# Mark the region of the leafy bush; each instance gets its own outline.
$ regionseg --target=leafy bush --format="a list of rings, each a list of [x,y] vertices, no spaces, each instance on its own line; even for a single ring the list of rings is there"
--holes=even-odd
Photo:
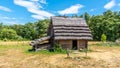
[[[0,34],[0,38],[4,40],[5,39],[15,39],[16,36],[18,36],[15,30],[11,29],[10,29],[5,28],[1,30]]]
[[[101,40],[102,42],[106,42],[107,36],[104,34],[101,35]]]
[[[4,38],[3,41],[7,41],[7,38]]]
[[[63,48],[62,50],[61,44],[55,43],[54,47],[53,48],[54,52],[66,53],[64,52],[66,52]]]
[[[16,36],[16,38],[15,39],[19,41],[22,41],[24,39],[20,36]]]

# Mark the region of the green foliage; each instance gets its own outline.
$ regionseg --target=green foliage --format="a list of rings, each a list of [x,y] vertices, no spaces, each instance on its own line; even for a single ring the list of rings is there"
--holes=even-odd
[[[3,39],[16,39],[16,36],[18,36],[15,30],[11,29],[3,28],[0,33],[0,38]]]
[[[19,41],[22,41],[24,39],[20,36],[16,36],[15,38]]]
[[[70,17],[75,17],[80,18],[80,17],[85,19],[87,23],[90,28],[92,33],[93,39],[94,40],[100,41],[101,39],[101,35],[104,33],[106,35],[107,39],[107,41],[114,41],[119,38],[120,38],[120,12],[112,12],[111,10],[107,10],[107,11],[100,15],[96,15],[90,16],[86,11],[85,13],[81,15],[77,15],[75,14]],[[0,23],[0,39],[2,39],[7,38],[8,40],[11,40],[11,39],[16,40],[16,38],[24,40],[24,39],[27,40],[32,40],[46,36],[47,34],[48,24],[49,26],[50,20],[48,19],[43,19],[45,20],[40,20],[36,22],[29,22],[23,25],[5,25],[2,23]],[[15,36],[14,39],[12,38],[14,37],[10,38],[8,39],[8,38],[8,34],[5,38],[5,35],[1,34],[1,31],[3,31],[3,29],[11,29],[15,30],[12,32],[16,31],[17,36]],[[64,15],[62,16],[65,17],[69,17],[65,15]],[[62,15],[58,16],[61,17]]]
[[[102,42],[106,42],[107,36],[104,34],[101,35],[101,40]]]
[[[4,38],[3,41],[7,41],[7,38]]]
[[[84,15],[86,21],[88,24],[89,26],[90,22],[90,16],[86,11]]]
[[[35,25],[34,24],[29,22],[30,23],[25,24],[22,31],[22,37],[26,39],[30,39],[31,40],[36,38],[38,33],[37,32],[35,29]]]
[[[104,11],[103,15],[99,15],[93,16],[90,18],[90,21],[89,26],[92,31],[93,39],[96,40],[101,40],[101,37],[102,33],[105,33],[107,37],[107,40],[111,41],[115,41],[119,36],[120,38],[120,28],[119,30],[120,26],[120,12],[113,12],[109,10],[105,12]]]
[[[33,23],[29,22],[24,25],[14,25],[10,26],[11,28],[15,30],[20,37],[17,38],[21,40],[22,39],[33,40],[37,38],[39,38],[45,36],[46,36],[47,32],[47,30],[49,23],[49,19],[44,19],[46,20],[40,20],[36,22]]]
[[[39,38],[43,37],[47,35],[47,31],[50,21],[48,19],[44,19],[46,20],[43,20],[36,22],[36,29],[38,32],[38,36]]]
[[[54,48],[54,52],[66,53],[66,52],[63,48],[62,50],[61,44],[55,43],[53,50]]]

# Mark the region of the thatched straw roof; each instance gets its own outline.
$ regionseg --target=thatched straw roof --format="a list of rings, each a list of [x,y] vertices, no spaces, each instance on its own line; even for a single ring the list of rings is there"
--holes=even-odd
[[[91,40],[92,38],[91,32],[88,26],[83,18],[72,18],[58,17],[51,17],[51,22],[53,30],[54,31],[50,33],[54,33],[50,35],[54,35],[54,39],[56,40],[60,40],[61,38],[61,40],[66,39],[76,39],[87,40]]]

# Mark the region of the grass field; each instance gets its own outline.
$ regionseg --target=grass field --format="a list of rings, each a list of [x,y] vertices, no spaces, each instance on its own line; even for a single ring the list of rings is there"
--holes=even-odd
[[[96,44],[100,42],[89,42],[89,48],[91,51],[92,52],[88,52],[87,57],[86,57],[84,52],[74,53],[70,53],[70,57],[72,58],[66,58],[66,54],[51,53],[46,51],[38,52],[31,52],[27,51],[32,47],[28,45],[30,41],[14,42],[16,41],[10,42],[12,41],[8,42],[4,42],[0,41],[0,68],[120,68],[120,46],[100,46],[99,44],[99,46]]]

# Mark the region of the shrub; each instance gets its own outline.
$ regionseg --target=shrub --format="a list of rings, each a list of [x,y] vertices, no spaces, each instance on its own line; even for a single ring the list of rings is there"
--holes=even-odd
[[[20,36],[16,36],[15,39],[19,41],[22,41],[24,39]]]
[[[2,39],[6,39],[4,38],[9,39],[15,39],[16,36],[18,36],[15,30],[11,29],[3,28],[5,29],[2,29],[0,33],[0,38]]]
[[[7,41],[7,38],[4,38],[3,41]]]
[[[61,44],[55,43],[54,47],[53,48],[54,52],[61,52],[65,53],[65,51],[66,50],[62,49]]]
[[[106,42],[107,36],[104,34],[101,35],[101,40],[102,42]]]

